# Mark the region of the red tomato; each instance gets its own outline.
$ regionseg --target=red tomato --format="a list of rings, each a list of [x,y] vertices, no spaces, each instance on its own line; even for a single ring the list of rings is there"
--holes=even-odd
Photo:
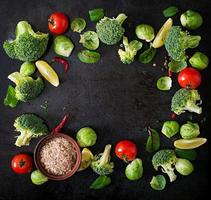
[[[131,161],[135,159],[137,155],[137,147],[135,143],[129,140],[123,140],[119,142],[118,142],[115,148],[115,152],[116,156],[123,160],[127,162],[127,161]]]
[[[193,68],[189,67],[188,67],[184,69],[179,73],[178,78],[178,82],[181,87],[185,88],[189,87],[187,88],[196,89],[201,83],[201,76],[200,72]]]
[[[51,33],[58,35],[63,34],[67,29],[69,25],[69,21],[68,17],[64,14],[59,12],[54,12],[56,13],[51,14],[48,20],[48,27]]]
[[[29,173],[32,169],[33,164],[33,160],[32,160],[31,156],[30,156],[26,154],[18,154],[14,156],[11,162],[11,166],[14,172],[18,174],[22,174]]]

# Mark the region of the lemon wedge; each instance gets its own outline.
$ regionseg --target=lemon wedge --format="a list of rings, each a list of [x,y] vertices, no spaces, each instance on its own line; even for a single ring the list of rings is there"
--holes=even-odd
[[[170,17],[163,25],[160,29],[155,38],[152,44],[153,49],[154,48],[158,48],[164,45],[165,37],[166,39],[167,34],[172,26],[173,25],[173,21]]]
[[[174,140],[174,145],[176,148],[183,149],[193,149],[198,147],[202,145],[207,142],[207,139],[205,138],[197,137],[199,138],[187,139],[179,139],[175,141]]]
[[[91,151],[87,148],[83,148],[82,153],[82,157],[80,166],[78,170],[79,171],[80,171],[84,170],[90,166],[91,162],[94,157]]]
[[[35,64],[38,70],[43,77],[54,86],[57,87],[59,86],[59,79],[57,74],[54,70],[46,61],[42,60],[38,60]]]

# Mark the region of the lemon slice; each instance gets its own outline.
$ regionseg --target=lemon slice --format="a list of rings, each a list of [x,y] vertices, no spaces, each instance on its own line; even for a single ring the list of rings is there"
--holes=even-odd
[[[79,171],[85,170],[85,169],[89,167],[94,156],[93,155],[91,151],[87,148],[83,148],[82,153],[82,157],[80,166],[78,170]]]
[[[57,87],[59,86],[59,79],[57,74],[54,70],[46,61],[42,60],[38,60],[35,64],[38,70],[43,77],[54,86]]]
[[[173,21],[170,17],[163,25],[160,29],[155,38],[152,44],[153,49],[154,48],[158,48],[164,45],[164,43],[166,36],[173,24]]]
[[[179,139],[175,141],[174,140],[174,145],[176,148],[183,149],[193,149],[198,147],[202,145],[207,142],[207,139],[205,138],[201,138],[197,137],[199,138],[187,139]]]

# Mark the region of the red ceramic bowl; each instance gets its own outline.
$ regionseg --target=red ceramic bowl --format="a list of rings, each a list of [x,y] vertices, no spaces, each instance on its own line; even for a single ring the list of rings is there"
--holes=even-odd
[[[81,153],[80,148],[75,140],[69,136],[65,134],[61,133],[56,133],[54,132],[49,135],[41,139],[35,148],[34,155],[34,161],[37,168],[38,169],[47,177],[52,180],[64,180],[70,177],[77,172],[81,162]],[[41,148],[46,144],[46,142],[56,137],[62,137],[66,139],[71,145],[72,143],[74,150],[75,148],[76,156],[76,162],[74,166],[70,171],[63,175],[53,175],[47,172],[47,171],[42,165],[40,161],[40,152]]]

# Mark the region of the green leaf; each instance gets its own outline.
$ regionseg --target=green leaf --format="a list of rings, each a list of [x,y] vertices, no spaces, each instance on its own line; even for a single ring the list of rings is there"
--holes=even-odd
[[[156,54],[156,49],[152,47],[150,47],[150,48],[146,50],[139,55],[139,58],[138,58],[141,63],[145,64],[150,63]]]
[[[174,6],[171,6],[167,7],[167,8],[163,10],[163,14],[166,18],[171,17],[175,15],[179,12],[178,8]]]
[[[193,149],[177,149],[176,147],[175,151],[176,155],[181,158],[190,160],[191,161],[195,160],[197,156],[197,152]]]
[[[111,178],[104,175],[99,176],[92,184],[91,184],[89,188],[92,189],[101,189],[105,187],[111,183]]]
[[[150,152],[154,152],[158,150],[160,146],[160,139],[159,134],[155,129],[149,128],[148,129],[149,137],[148,137],[146,145],[146,151],[152,153]]]
[[[79,52],[78,55],[79,60],[82,62],[89,64],[98,62],[100,58],[100,54],[98,52],[94,51],[87,50],[83,50]]]
[[[187,67],[187,62],[185,60],[179,61],[175,61],[172,59],[168,64],[169,70],[175,73],[177,73],[181,71],[182,70]]]
[[[89,16],[91,21],[93,22],[97,22],[102,18],[104,17],[104,10],[101,8],[96,8],[98,9],[89,10]]]
[[[4,100],[4,105],[7,106],[11,107],[12,108],[16,107],[17,103],[18,103],[18,99],[16,97],[16,93],[14,88],[10,85],[8,87],[6,96]]]

